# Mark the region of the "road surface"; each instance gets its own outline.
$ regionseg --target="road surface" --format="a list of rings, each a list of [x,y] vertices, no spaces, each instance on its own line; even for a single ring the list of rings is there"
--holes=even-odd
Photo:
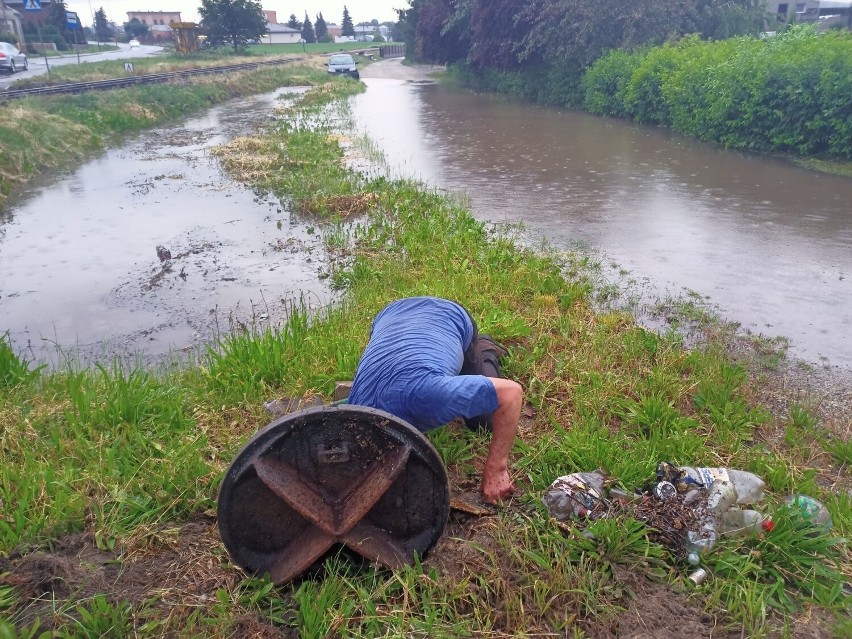
[[[160,54],[163,50],[161,46],[144,45],[131,49],[128,44],[118,43],[119,49],[105,52],[80,54],[79,60],[81,64],[111,60],[148,57]],[[13,75],[7,74],[0,76],[0,89],[8,88],[14,81],[47,73],[44,56],[28,55],[29,70],[19,72]],[[48,64],[52,67],[78,63],[77,55],[73,53],[57,57],[48,57]]]

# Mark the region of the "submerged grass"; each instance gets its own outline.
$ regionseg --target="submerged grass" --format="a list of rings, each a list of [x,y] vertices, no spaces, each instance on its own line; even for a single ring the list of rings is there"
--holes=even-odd
[[[84,602],[69,594],[61,603],[64,616],[44,620],[45,605],[22,587],[0,589],[0,612],[21,630],[53,627],[67,634],[99,636],[104,618],[141,636],[269,635],[290,630],[302,637],[600,636],[615,632],[631,601],[630,581],[654,584],[676,602],[685,623],[703,607],[717,624],[760,637],[786,628],[810,606],[842,612],[850,601],[842,588],[852,566],[846,541],[802,527],[782,512],[776,533],[760,538],[726,540],[707,560],[713,582],[696,589],[639,522],[623,518],[595,522],[588,537],[549,521],[538,498],[557,475],[604,467],[628,489],[653,477],[657,461],[746,468],[766,478],[773,504],[792,491],[812,493],[829,504],[838,535],[849,535],[851,508],[842,469],[834,476],[838,491],[818,483],[797,450],[767,449],[755,435],[775,417],[751,399],[748,373],[713,345],[687,352],[675,332],[660,335],[639,328],[626,313],[593,311],[593,281],[574,256],[538,253],[474,220],[462,203],[413,183],[370,179],[345,169],[334,129],[338,116],[323,106],[349,95],[359,86],[349,80],[320,87],[268,132],[220,149],[223,165],[257,188],[272,190],[319,227],[335,260],[334,281],[344,290],[341,302],[318,314],[297,303],[279,327],[237,332],[209,347],[196,366],[159,375],[132,366],[40,373],[0,352],[0,366],[9,367],[11,384],[0,385],[0,551],[7,553],[86,529],[103,549],[114,549],[130,574],[156,538],[180,556],[168,529],[213,507],[220,476],[244,440],[266,422],[261,403],[272,396],[330,395],[335,380],[351,378],[375,313],[390,300],[409,295],[435,295],[462,300],[485,331],[511,348],[505,374],[522,382],[529,406],[512,464],[523,493],[493,517],[452,524],[427,560],[394,572],[354,567],[342,556],[330,559],[322,576],[277,589],[264,579],[237,579],[216,536],[204,537],[176,573],[198,575],[193,592],[164,578],[142,591],[113,586]],[[454,476],[476,473],[487,442],[485,436],[445,428],[431,436]],[[816,426],[802,409],[786,423],[795,442]],[[361,201],[357,219],[342,224],[341,197]]]

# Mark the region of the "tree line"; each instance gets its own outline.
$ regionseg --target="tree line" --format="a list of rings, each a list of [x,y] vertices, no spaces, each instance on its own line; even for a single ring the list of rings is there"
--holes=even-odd
[[[597,0],[593,3],[586,0],[409,0],[409,9],[398,10],[401,29],[409,52],[417,59],[440,64],[463,63],[478,69],[511,71],[557,65],[583,69],[605,52],[612,49],[632,49],[643,45],[660,43],[687,34],[698,34],[703,38],[716,39],[745,34],[756,34],[763,28],[764,10],[762,0]]]

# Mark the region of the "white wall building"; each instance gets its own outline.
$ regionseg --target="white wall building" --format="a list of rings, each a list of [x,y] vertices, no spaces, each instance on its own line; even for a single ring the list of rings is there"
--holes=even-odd
[[[297,30],[282,24],[272,23],[267,23],[268,32],[261,37],[261,44],[279,44],[298,43],[301,39],[301,32]]]

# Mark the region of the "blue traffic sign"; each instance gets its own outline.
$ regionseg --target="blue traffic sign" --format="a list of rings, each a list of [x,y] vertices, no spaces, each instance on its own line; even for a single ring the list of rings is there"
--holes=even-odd
[[[76,12],[66,12],[66,28],[70,30],[74,30],[79,28],[79,20]]]
[[[35,12],[42,10],[41,0],[24,0],[23,7],[25,11]]]

